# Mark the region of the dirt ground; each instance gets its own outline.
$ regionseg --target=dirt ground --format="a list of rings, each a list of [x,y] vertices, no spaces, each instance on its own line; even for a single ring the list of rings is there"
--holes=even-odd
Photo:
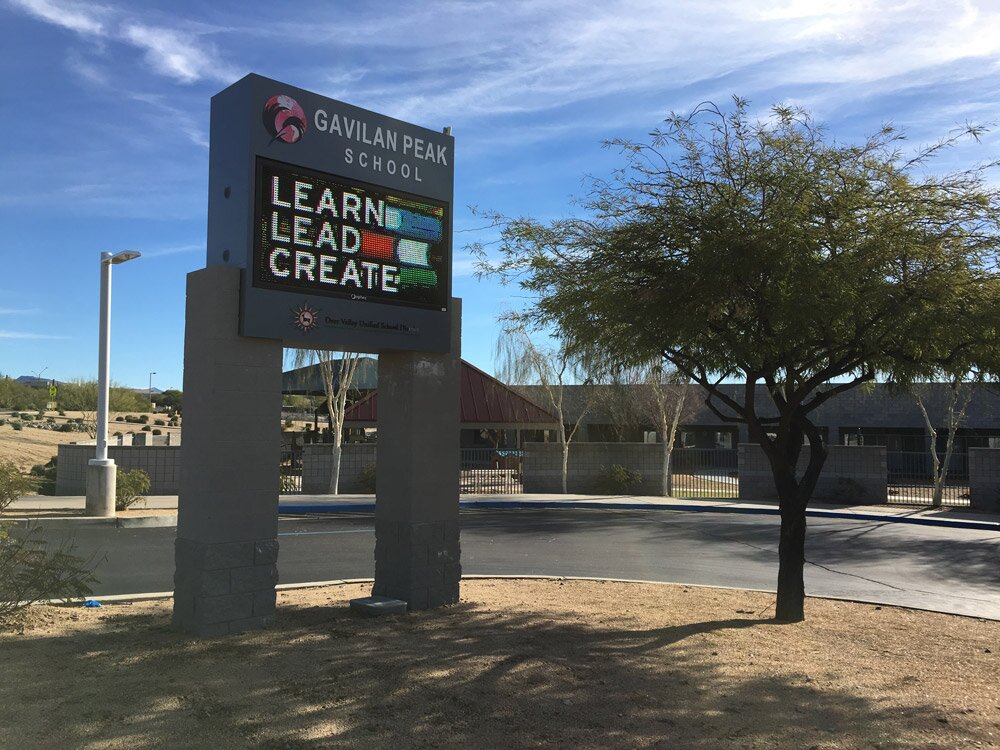
[[[0,417],[8,420],[8,424],[0,425],[0,460],[5,459],[12,460],[23,471],[29,471],[33,465],[47,463],[58,451],[58,445],[92,440],[86,432],[64,432],[31,428],[26,423],[22,430],[16,432],[10,424],[10,412],[0,412]],[[130,414],[113,412],[109,416],[109,434],[119,431],[125,434],[142,431],[143,424],[116,422],[115,417]],[[180,432],[180,428],[174,428],[153,424],[153,420],[160,419],[166,421],[168,417],[162,414],[150,415],[150,427],[161,430],[163,434]],[[57,411],[48,411],[45,415],[55,418],[56,424],[61,424],[70,419],[84,416],[82,412],[67,412],[65,416],[59,416]],[[141,416],[138,412],[133,416]]]
[[[14,748],[247,748],[471,748],[542,747],[797,748],[819,750],[851,748],[1000,748],[1000,623],[869,605],[809,599],[806,623],[781,626],[768,619],[774,595],[681,586],[589,582],[473,580],[463,582],[462,602],[454,607],[371,620],[348,611],[347,599],[368,594],[369,584],[281,592],[277,624],[271,630],[198,641],[169,630],[169,601],[108,605],[99,609],[37,606],[0,630],[0,746]]]

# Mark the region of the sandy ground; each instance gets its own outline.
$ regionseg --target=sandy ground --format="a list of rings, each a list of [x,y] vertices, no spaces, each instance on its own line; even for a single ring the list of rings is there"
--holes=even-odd
[[[0,631],[0,746],[14,748],[245,748],[393,748],[619,747],[720,748],[1000,748],[1000,623],[869,605],[809,600],[806,623],[780,626],[767,619],[773,595],[691,587],[589,582],[476,580],[463,582],[462,603],[449,608],[371,620],[347,610],[347,599],[368,593],[369,586],[358,584],[280,593],[278,624],[270,630],[211,640],[195,640],[169,630],[169,601],[92,608],[36,606]]]
[[[58,451],[58,445],[62,444],[91,441],[89,435],[84,432],[65,432],[37,429],[26,426],[20,431],[15,431],[9,423],[0,427],[0,459],[11,459],[24,471],[29,471],[33,465],[47,463]],[[119,431],[125,434],[142,431],[143,424],[116,422],[115,416],[126,416],[124,413],[110,413],[110,434]],[[169,418],[163,414],[149,415],[150,427],[161,430],[163,434],[180,432],[180,428],[172,428],[153,424],[153,420],[160,419],[165,421]],[[54,418],[57,424],[61,424],[72,418],[83,417],[83,413],[71,411],[61,418],[56,411],[50,411],[45,414]],[[10,420],[10,412],[0,412],[0,417]],[[141,416],[138,412],[133,416]]]

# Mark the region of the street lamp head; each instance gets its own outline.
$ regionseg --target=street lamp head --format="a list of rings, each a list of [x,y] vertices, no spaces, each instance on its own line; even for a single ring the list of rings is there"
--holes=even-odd
[[[135,250],[125,250],[114,254],[110,258],[110,262],[113,264],[120,264],[134,259],[140,257],[141,253]]]

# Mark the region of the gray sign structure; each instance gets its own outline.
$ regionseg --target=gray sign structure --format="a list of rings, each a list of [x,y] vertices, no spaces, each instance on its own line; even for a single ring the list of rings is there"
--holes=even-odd
[[[275,614],[278,547],[277,535],[279,436],[282,346],[379,352],[379,447],[376,463],[377,498],[374,594],[402,599],[413,610],[457,602],[461,575],[458,518],[461,301],[451,297],[451,211],[453,180],[453,138],[251,74],[213,98],[207,267],[188,275],[185,339],[184,426],[175,560],[174,625],[196,635],[209,636],[268,626]]]
[[[450,343],[451,254],[450,219],[454,179],[454,140],[451,135],[422,128],[257,75],[248,75],[212,99],[207,264],[243,268],[240,334],[282,340],[289,346],[322,347],[362,351],[447,351]]]

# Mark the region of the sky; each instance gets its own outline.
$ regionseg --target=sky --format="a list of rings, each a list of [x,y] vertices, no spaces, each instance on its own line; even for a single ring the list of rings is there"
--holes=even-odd
[[[97,377],[99,252],[138,248],[142,258],[114,268],[111,380],[126,386],[162,388],[182,388],[185,275],[205,265],[210,97],[251,72],[435,130],[450,126],[455,138],[454,295],[463,298],[463,357],[491,373],[500,313],[525,302],[517,289],[477,279],[467,244],[496,239],[472,208],[546,220],[579,213],[589,176],[604,177],[623,161],[604,139],[644,139],[671,112],[686,113],[705,100],[726,106],[734,95],[748,98],[763,117],[775,102],[804,106],[840,141],[858,140],[888,121],[906,131],[912,149],[935,141],[963,124],[1000,120],[1000,4],[993,0],[849,1],[777,0],[687,0],[582,2],[441,0],[432,3],[130,1],[0,0],[0,181],[0,375],[35,375],[62,380]],[[940,172],[1000,157],[995,131],[981,142],[953,149],[934,163]]]

